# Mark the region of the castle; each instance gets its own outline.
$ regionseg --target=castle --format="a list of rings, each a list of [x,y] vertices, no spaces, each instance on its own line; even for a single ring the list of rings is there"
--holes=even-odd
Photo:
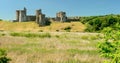
[[[42,13],[41,10],[42,9],[36,10],[36,15],[27,15],[27,9],[25,8],[22,10],[16,10],[16,20],[14,21],[19,22],[32,21],[34,21],[41,26],[44,26],[46,24],[47,20],[45,16],[46,15]]]
[[[50,23],[50,19],[52,18],[45,17],[47,16],[41,12],[43,11],[40,9],[36,10],[36,14],[34,15],[27,15],[27,9],[25,8],[22,10],[16,10],[16,20],[13,22],[24,22],[28,21],[26,22],[30,21],[34,21],[38,24],[40,25],[38,26],[44,26]],[[56,13],[56,17],[52,19],[54,19],[54,21],[65,22],[72,20],[71,19],[70,17],[69,19],[66,15],[66,12],[61,11],[61,12]],[[76,20],[74,19],[73,18],[72,16],[72,19],[73,20]],[[78,17],[77,19],[79,19]]]
[[[56,15],[56,21],[66,22],[67,21],[67,17],[65,12],[61,11],[62,12],[58,12]]]

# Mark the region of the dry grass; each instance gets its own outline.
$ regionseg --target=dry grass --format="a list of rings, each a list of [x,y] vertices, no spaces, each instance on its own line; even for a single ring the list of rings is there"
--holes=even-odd
[[[30,30],[34,31],[37,31],[39,28],[37,24],[33,22],[12,22],[0,21],[0,30],[11,31],[32,31]]]
[[[51,22],[53,23],[49,26],[41,27],[37,26],[39,25],[34,22],[19,22],[21,23],[17,22],[12,22],[0,21],[0,30],[11,31],[23,31],[36,32],[44,31],[45,32],[49,32],[62,31],[62,32],[67,31],[63,29],[69,26],[70,28],[71,26],[71,31],[74,32],[83,32],[85,28],[85,27],[82,23],[78,22],[63,23],[57,22]]]
[[[3,36],[0,37],[0,48],[2,48],[6,49],[8,53],[8,58],[9,56],[12,60],[11,63],[103,63],[104,58],[102,58],[100,57],[98,52],[97,51],[96,44],[97,46],[98,41],[101,41],[101,39],[99,39],[98,34],[90,33],[72,33],[56,32],[52,32],[49,34],[53,35],[49,38],[41,38],[37,37],[33,38],[21,37],[14,37],[9,35],[10,31],[7,35]]]
[[[74,22],[66,23],[54,22],[49,26],[50,30],[56,31],[57,30],[64,32],[65,31],[64,28],[69,27],[71,27],[71,32],[83,32],[85,28],[85,27],[82,23],[78,22]]]

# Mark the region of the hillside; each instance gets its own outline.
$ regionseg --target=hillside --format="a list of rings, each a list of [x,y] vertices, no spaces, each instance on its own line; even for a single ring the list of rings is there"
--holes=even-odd
[[[34,22],[12,22],[0,21],[0,30],[11,31],[23,31],[36,32],[44,32],[42,31],[49,32],[49,31],[53,32],[58,31],[56,32],[60,31],[63,32],[67,31],[78,32],[83,32],[85,28],[85,27],[82,23],[78,22],[63,23],[57,22],[52,22],[50,26],[39,27],[38,24],[37,24]],[[70,30],[67,29],[68,27],[69,29]]]
[[[11,58],[13,60],[9,62],[12,63],[104,63],[102,62],[106,59],[104,58],[99,56],[99,53],[97,48],[96,47],[98,43],[98,42],[103,40],[101,36],[97,33],[83,33],[61,32],[50,32],[48,33],[44,32],[40,33],[36,33],[26,32],[27,33],[11,32],[7,33],[1,32],[0,35],[0,48],[6,49],[8,54],[7,56]]]
[[[110,15],[96,16],[82,17],[80,21],[81,22],[85,24],[86,26],[86,30],[84,31],[91,32],[98,32],[99,30],[99,32],[103,30],[108,27],[114,28],[118,28],[120,24],[120,15],[118,15],[110,14]]]

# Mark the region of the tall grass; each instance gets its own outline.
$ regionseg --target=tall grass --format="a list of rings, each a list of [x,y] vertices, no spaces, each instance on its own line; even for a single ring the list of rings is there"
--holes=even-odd
[[[34,38],[35,37],[43,38],[47,37],[50,38],[51,37],[50,33],[39,33],[41,34],[35,33],[22,33],[14,32],[9,34],[12,36],[23,37],[31,38],[30,37]]]
[[[46,33],[42,32],[37,33],[15,32],[11,32],[7,34],[11,35],[9,36],[0,37],[0,44],[1,42],[0,48],[4,48],[6,49],[8,53],[8,57],[9,57],[13,60],[9,63],[103,63],[103,60],[104,58],[99,57],[99,53],[97,51],[96,45],[98,42],[99,41],[98,38],[93,38],[97,36],[95,34],[83,33],[69,33],[71,32],[66,33],[58,32],[56,33],[52,32]],[[87,37],[91,39],[89,39],[83,38],[82,36],[86,36]],[[43,35],[45,36],[40,36]]]

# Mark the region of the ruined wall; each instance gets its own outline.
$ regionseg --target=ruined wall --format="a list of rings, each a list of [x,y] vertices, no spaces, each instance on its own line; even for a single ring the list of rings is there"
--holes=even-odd
[[[27,17],[27,21],[35,21],[36,20],[36,16],[32,15],[28,15]]]
[[[41,9],[37,10],[36,11],[36,23],[39,23],[39,15],[42,14]]]
[[[74,17],[67,17],[67,21],[80,21],[80,17],[76,16]]]
[[[39,25],[39,26],[43,26],[46,25],[46,18],[44,13],[43,15],[41,9],[38,10],[36,10],[36,23],[40,24]]]
[[[49,18],[45,17],[45,14],[43,14],[41,9],[36,10],[35,13],[37,14],[33,15],[27,15],[27,9],[25,8],[22,10],[16,10],[16,20],[13,21],[15,22],[19,22],[30,21],[34,21],[38,24],[42,26],[47,25],[45,24],[50,22],[50,20],[53,21],[66,22],[75,21],[79,21],[80,19],[81,18],[77,16],[73,17],[68,17],[66,16],[66,12],[61,11],[61,12],[56,13],[56,17],[50,18],[51,17],[47,17]]]
[[[46,22],[45,14],[40,14],[39,17],[39,24],[40,26],[44,26]]]
[[[21,22],[23,22],[27,20],[26,12],[27,12],[26,8],[23,9],[25,10],[17,10],[16,13],[16,21]]]
[[[56,21],[65,22],[67,21],[67,18],[66,13],[61,11],[62,12],[58,12],[56,15]]]
[[[30,21],[36,21],[36,23],[40,25],[41,26],[47,25],[46,24],[46,19],[45,14],[42,14],[41,9],[37,10],[36,11],[36,15],[27,15],[27,9],[25,8],[22,10],[17,10],[16,13],[16,22],[19,21],[19,22]]]
[[[25,11],[21,10],[19,16],[19,22],[23,22],[27,21],[27,17],[25,13]]]
[[[19,21],[19,10],[16,10],[16,21]]]

